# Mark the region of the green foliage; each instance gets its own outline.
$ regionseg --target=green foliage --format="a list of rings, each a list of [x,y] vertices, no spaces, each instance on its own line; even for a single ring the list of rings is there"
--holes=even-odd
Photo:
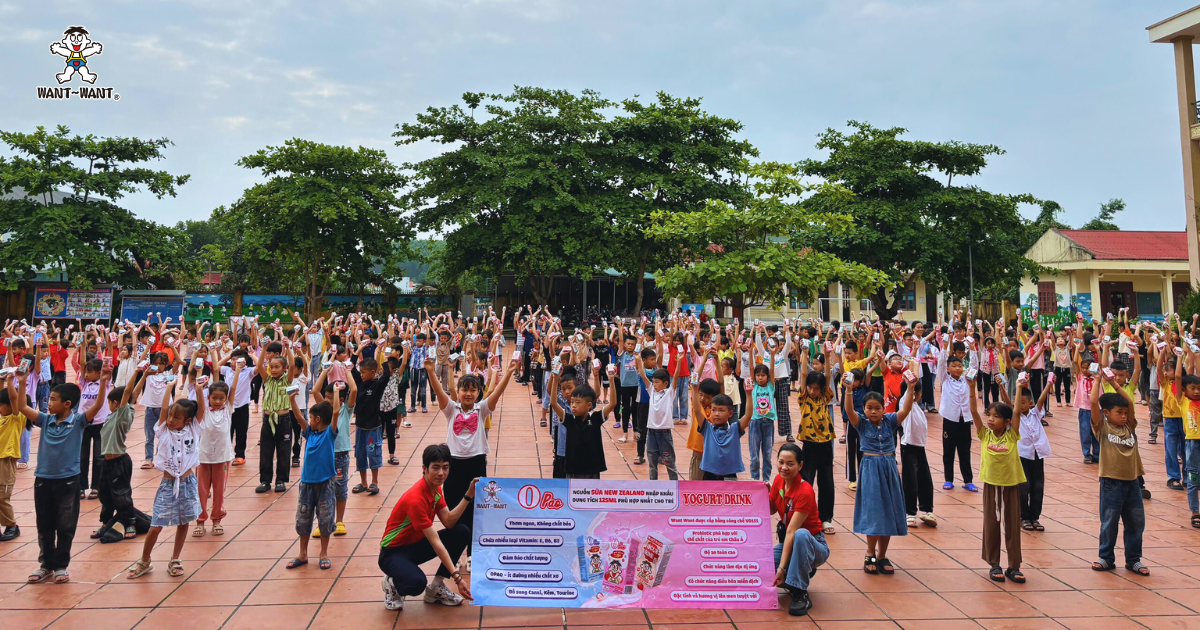
[[[810,247],[796,248],[788,242],[787,235],[793,225],[821,226],[832,234],[845,234],[853,225],[845,215],[822,213],[808,209],[800,202],[801,197],[816,190],[830,198],[851,196],[846,190],[834,185],[811,186],[802,181],[796,166],[766,162],[749,167],[750,184],[754,195],[743,208],[718,200],[710,201],[703,209],[686,213],[655,212],[648,235],[663,246],[680,251],[686,262],[658,271],[658,286],[667,294],[682,298],[703,300],[718,296],[733,307],[735,316],[740,318],[745,308],[762,305],[781,306],[789,297],[784,286],[802,298],[809,297],[838,279],[864,292],[873,291],[887,281],[885,274]]]
[[[954,295],[968,295],[971,284],[969,256],[974,260],[974,286],[1011,290],[1031,266],[1020,246],[1028,232],[1028,224],[1018,213],[1018,204],[1037,202],[1031,195],[997,195],[972,186],[951,185],[956,176],[975,176],[986,166],[988,157],[1004,153],[999,147],[951,141],[938,143],[900,139],[903,128],[878,129],[866,123],[850,121],[850,135],[830,128],[820,136],[816,147],[829,151],[828,159],[802,161],[801,172],[848,188],[854,196],[818,191],[804,203],[813,211],[852,218],[853,224],[841,233],[822,224],[797,226],[792,235],[793,242],[806,244],[846,260],[857,262],[886,274],[888,281],[871,295],[878,315],[888,320],[896,314],[896,297],[902,288],[920,278],[931,292],[946,291]]]
[[[1084,224],[1080,229],[1087,230],[1096,230],[1119,231],[1120,228],[1113,222],[1115,214],[1126,209],[1126,203],[1120,198],[1111,198],[1109,201],[1101,204],[1097,217]]]
[[[750,196],[740,176],[745,169],[747,157],[758,156],[757,150],[747,141],[735,137],[743,129],[740,122],[710,114],[701,109],[700,99],[674,97],[661,92],[648,105],[631,98],[622,102],[623,114],[605,123],[601,138],[605,150],[600,168],[606,174],[610,191],[609,206],[615,219],[610,229],[613,236],[606,242],[618,252],[612,265],[637,284],[638,299],[633,312],[641,311],[644,275],[647,270],[671,267],[682,263],[678,248],[657,247],[646,233],[654,213],[670,215],[698,210],[709,200],[723,201],[740,207],[746,204]]]
[[[5,241],[0,249],[0,288],[15,289],[20,281],[33,279],[39,270],[65,270],[73,287],[88,288],[99,282],[115,282],[123,287],[140,288],[154,286],[167,289],[195,275],[198,266],[188,254],[188,238],[182,231],[138,218],[116,203],[127,194],[146,191],[158,198],[175,195],[175,188],[187,182],[189,176],[148,169],[141,164],[163,158],[163,149],[171,144],[168,139],[107,138],[74,135],[62,124],[51,133],[39,126],[33,134],[0,131],[0,139],[15,156],[0,159],[0,210],[0,233]]]
[[[1185,323],[1190,323],[1193,316],[1200,313],[1200,293],[1193,284],[1186,293],[1176,300],[1175,306],[1177,314],[1182,317]]]
[[[398,244],[403,245],[412,237],[403,222],[397,193],[404,179],[382,151],[362,147],[354,149],[294,139],[279,147],[268,147],[238,161],[242,167],[261,170],[267,181],[247,189],[233,205],[216,209],[213,216],[228,233],[241,235],[242,256],[251,274],[257,277],[290,277],[301,281],[310,315],[316,312],[327,289],[336,281],[347,287],[382,281],[376,264],[396,253]]]

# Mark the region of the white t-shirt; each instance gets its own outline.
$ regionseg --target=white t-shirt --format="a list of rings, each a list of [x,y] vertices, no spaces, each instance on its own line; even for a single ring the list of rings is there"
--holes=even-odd
[[[201,424],[195,421],[190,422],[178,431],[168,429],[165,420],[158,425],[155,437],[155,446],[154,467],[175,477],[175,495],[178,496],[179,478],[188,471],[196,468],[199,464],[199,444],[201,432]]]
[[[484,430],[484,421],[491,412],[485,399],[476,403],[469,412],[464,413],[460,404],[452,400],[448,401],[448,406],[442,411],[448,421],[446,442],[450,449],[452,456],[458,458],[468,458],[487,454],[489,450],[486,434]]]
[[[924,412],[918,405],[914,405],[902,424],[903,432],[900,444],[905,445],[925,447],[927,443],[928,431],[928,425],[927,418]],[[911,387],[906,391],[906,396],[911,396],[912,389]]]
[[[1029,413],[1022,415],[1020,422],[1020,439],[1018,443],[1019,457],[1032,460],[1036,458],[1043,459],[1052,455],[1051,445],[1041,422],[1045,414],[1044,409],[1032,408]]]
[[[142,402],[146,407],[155,408],[160,408],[168,385],[167,378],[167,374],[163,373],[150,374],[147,371],[147,381],[143,391]]]
[[[219,464],[231,461],[234,455],[231,440],[231,408],[228,402],[219,410],[207,410],[204,420],[204,425],[200,433],[199,462],[203,464]]]
[[[239,408],[250,404],[250,399],[251,381],[253,380],[255,368],[247,366],[242,368],[238,380],[238,384],[232,402],[234,409]],[[224,382],[231,387],[233,386],[234,378],[233,368],[227,365],[221,368],[221,375]]]
[[[78,408],[81,412],[86,412],[92,405],[96,399],[99,393],[100,385],[99,381],[85,382],[81,383],[81,393],[80,402]],[[102,425],[106,420],[110,411],[106,400],[101,406],[91,423],[93,425]],[[105,392],[106,396],[112,390],[108,387]]]
[[[651,384],[649,391],[649,409],[647,419],[647,429],[671,429],[673,425],[673,414],[672,405],[675,399],[676,387],[669,387],[661,391],[656,391]]]

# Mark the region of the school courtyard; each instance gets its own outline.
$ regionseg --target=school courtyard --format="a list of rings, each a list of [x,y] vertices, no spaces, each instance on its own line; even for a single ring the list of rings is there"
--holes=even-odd
[[[155,571],[135,583],[125,579],[125,569],[140,555],[142,540],[100,546],[90,540],[100,502],[84,501],[70,568],[71,583],[26,585],[26,576],[37,567],[38,549],[33,511],[33,469],[20,471],[14,503],[23,535],[0,546],[0,625],[5,629],[251,629],[352,628],[356,629],[589,628],[710,630],[723,629],[973,629],[1102,630],[1132,628],[1180,629],[1200,627],[1200,533],[1190,528],[1184,493],[1165,489],[1162,445],[1147,445],[1146,407],[1138,406],[1142,452],[1153,497],[1146,505],[1145,561],[1153,575],[1139,578],[1122,569],[1100,574],[1088,568],[1096,556],[1098,523],[1096,467],[1082,464],[1074,409],[1053,406],[1049,433],[1056,456],[1046,462],[1045,533],[1023,533],[1026,585],[991,583],[981,558],[982,496],[961,490],[941,491],[940,418],[931,414],[929,457],[935,475],[937,528],[922,527],[892,541],[890,555],[897,568],[895,576],[868,576],[861,570],[865,541],[850,532],[854,502],[840,466],[834,473],[839,485],[831,559],[814,577],[810,591],[814,606],[809,617],[788,617],[785,596],[780,610],[752,611],[674,610],[575,610],[426,605],[416,597],[399,613],[384,610],[376,560],[386,518],[398,497],[420,477],[420,450],[445,439],[445,423],[432,412],[414,414],[412,429],[400,429],[397,451],[401,464],[382,468],[380,495],[351,495],[345,521],[350,534],[331,541],[332,570],[320,571],[315,562],[294,571],[284,569],[297,543],[293,525],[297,490],[257,495],[256,420],[252,420],[248,465],[233,469],[226,501],[225,536],[188,539],[182,555],[186,575],[171,579],[165,569],[172,541],[167,529],[154,554]],[[511,477],[551,477],[550,439],[538,424],[538,409],[528,387],[512,384],[493,419],[489,473]],[[610,423],[606,430],[607,479],[647,478],[647,466],[634,465],[635,442],[619,444]],[[154,471],[134,469],[135,501],[148,510],[160,474]],[[142,448],[140,405],[137,426],[129,437],[130,452],[137,460]],[[684,427],[676,427],[676,446],[686,460]]]

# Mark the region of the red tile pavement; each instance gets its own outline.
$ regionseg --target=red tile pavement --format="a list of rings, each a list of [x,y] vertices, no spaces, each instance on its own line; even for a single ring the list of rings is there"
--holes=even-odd
[[[0,621],[3,630],[86,627],[106,630],[191,627],[235,629],[353,627],[357,630],[388,629],[522,628],[789,629],[1017,629],[1200,628],[1200,533],[1190,529],[1184,494],[1165,489],[1162,445],[1140,443],[1153,499],[1147,502],[1146,562],[1155,574],[1145,579],[1121,569],[1106,574],[1090,571],[1098,529],[1095,467],[1081,464],[1075,409],[1054,406],[1049,434],[1056,455],[1046,461],[1045,532],[1022,534],[1028,584],[992,584],[980,559],[981,496],[960,489],[940,491],[940,417],[931,415],[929,454],[938,488],[934,503],[940,527],[912,529],[910,536],[893,539],[890,554],[898,570],[895,577],[867,576],[860,570],[865,541],[851,533],[854,496],[843,481],[844,448],[838,451],[837,535],[830,536],[831,558],[812,580],[812,616],[792,619],[783,611],[622,610],[598,611],[428,606],[412,600],[400,614],[382,609],[376,546],[392,504],[420,476],[419,453],[425,445],[444,441],[445,425],[433,413],[413,415],[414,428],[398,430],[397,453],[402,465],[382,469],[380,496],[352,495],[346,516],[349,535],[332,540],[333,571],[320,571],[315,564],[290,572],[283,566],[294,551],[295,491],[257,495],[257,449],[252,446],[248,465],[233,469],[226,502],[225,536],[188,539],[183,551],[185,575],[177,579],[165,575],[172,535],[166,531],[154,553],[155,571],[135,584],[124,579],[124,570],[140,553],[141,541],[102,546],[87,538],[97,522],[98,501],[83,501],[68,585],[23,584],[38,556],[32,501],[32,470],[21,471],[13,501],[23,533],[18,540],[0,544]],[[513,384],[492,421],[490,472],[498,476],[549,476],[550,441],[528,388]],[[634,465],[635,442],[617,443],[621,431],[606,426],[607,479],[646,478],[646,466]],[[134,499],[148,509],[157,483],[154,471],[134,470]],[[130,453],[139,456],[144,434],[139,426],[129,436]],[[684,452],[685,427],[676,427],[677,451]],[[256,419],[249,432],[252,442],[259,426]]]

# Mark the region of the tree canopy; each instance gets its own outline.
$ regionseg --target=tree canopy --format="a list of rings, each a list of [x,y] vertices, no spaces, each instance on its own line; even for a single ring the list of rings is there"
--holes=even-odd
[[[797,166],[768,162],[749,166],[750,186],[754,195],[740,208],[721,200],[711,200],[702,209],[681,214],[659,211],[654,213],[648,235],[663,247],[680,251],[683,263],[658,271],[658,285],[665,293],[686,298],[709,299],[715,296],[731,306],[735,317],[741,319],[745,308],[766,305],[778,308],[787,300],[790,292],[811,296],[834,281],[840,280],[864,293],[872,292],[887,282],[886,274],[809,247],[795,247],[787,238],[792,225],[821,226],[831,234],[845,234],[852,226],[851,220],[843,214],[825,214],[805,207],[800,199],[815,190],[829,198],[853,196],[844,189],[828,184],[815,187],[802,182]]]
[[[143,166],[146,162],[162,159],[170,140],[72,135],[70,128],[60,125],[53,132],[39,126],[34,133],[0,131],[0,139],[15,155],[0,160],[0,233],[4,241],[0,251],[0,287],[11,290],[21,281],[34,279],[40,270],[63,270],[74,288],[90,288],[96,283],[116,283],[129,288],[171,288],[177,280],[194,275],[198,267],[187,251],[189,239],[181,231],[139,218],[117,203],[128,194],[147,191],[159,199],[175,195],[176,187],[188,182],[189,175],[175,175]]]
[[[1126,203],[1120,198],[1112,198],[1108,201],[1101,204],[1097,216],[1090,221],[1081,226],[1080,229],[1087,230],[1096,230],[1119,231],[1120,229],[1113,221],[1115,214],[1126,209]]]
[[[216,209],[213,216],[232,233],[241,234],[245,260],[251,272],[259,276],[289,276],[302,282],[310,318],[318,312],[326,291],[334,281],[353,287],[380,280],[376,267],[412,238],[405,221],[397,194],[404,178],[382,151],[360,147],[355,149],[292,138],[279,147],[268,147],[238,161],[239,166],[260,170],[268,181],[249,187],[233,205]]]
[[[990,193],[972,185],[954,185],[954,178],[977,175],[986,165],[989,157],[1004,154],[1000,147],[952,141],[934,142],[902,139],[904,128],[878,129],[864,122],[849,121],[850,134],[830,128],[820,135],[816,147],[829,151],[827,159],[802,161],[801,172],[842,186],[854,193],[852,197],[819,190],[804,202],[812,211],[849,217],[853,222],[844,232],[833,231],[826,225],[798,225],[791,236],[794,241],[885,273],[889,280],[871,295],[876,312],[887,320],[897,313],[896,298],[906,286],[920,278],[931,292],[944,291],[961,296],[970,293],[972,265],[976,288],[1018,282],[1031,265],[1020,248],[1013,245],[1025,238],[1027,223],[1018,212],[1019,204],[1037,202],[1032,196]]]

